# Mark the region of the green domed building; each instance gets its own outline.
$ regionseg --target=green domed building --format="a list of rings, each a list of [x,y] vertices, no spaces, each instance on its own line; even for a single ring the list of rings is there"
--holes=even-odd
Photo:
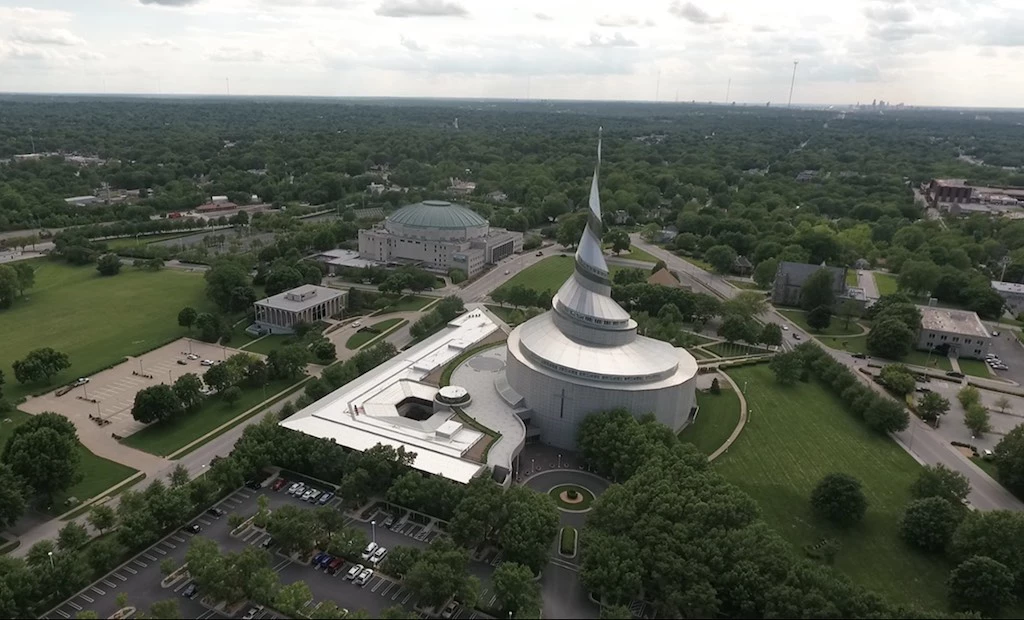
[[[490,227],[488,221],[465,205],[437,200],[428,200],[402,207],[373,228],[359,231],[359,258],[390,264],[411,264],[442,274],[453,268],[461,269],[472,278],[489,264],[493,264],[522,250],[523,234]]]

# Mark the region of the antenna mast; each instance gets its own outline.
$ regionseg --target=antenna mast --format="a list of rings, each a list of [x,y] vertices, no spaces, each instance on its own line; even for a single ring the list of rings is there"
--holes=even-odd
[[[793,71],[792,75],[788,101],[787,104],[787,108],[791,106],[793,91],[795,83],[795,78],[797,69],[798,61],[793,61]]]

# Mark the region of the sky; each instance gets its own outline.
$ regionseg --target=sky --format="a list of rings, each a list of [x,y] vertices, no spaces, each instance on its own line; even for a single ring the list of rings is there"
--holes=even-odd
[[[1024,0],[518,0],[509,3],[492,0],[0,0],[0,92],[442,97],[688,101],[787,102],[794,61],[798,62],[793,103],[842,105],[878,99],[911,105],[1024,107]]]

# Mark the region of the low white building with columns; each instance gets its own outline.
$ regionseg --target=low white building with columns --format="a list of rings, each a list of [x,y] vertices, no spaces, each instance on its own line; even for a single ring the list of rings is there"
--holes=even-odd
[[[255,302],[255,327],[257,331],[265,333],[286,334],[294,333],[294,326],[299,323],[312,323],[342,313],[346,305],[347,291],[313,285],[304,285]]]

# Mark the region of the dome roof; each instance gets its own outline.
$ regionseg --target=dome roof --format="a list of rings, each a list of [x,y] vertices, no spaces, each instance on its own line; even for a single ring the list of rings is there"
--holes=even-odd
[[[444,229],[462,229],[474,227],[485,227],[489,225],[487,220],[466,206],[438,200],[428,200],[403,207],[387,218],[388,222],[399,224],[406,227]]]

